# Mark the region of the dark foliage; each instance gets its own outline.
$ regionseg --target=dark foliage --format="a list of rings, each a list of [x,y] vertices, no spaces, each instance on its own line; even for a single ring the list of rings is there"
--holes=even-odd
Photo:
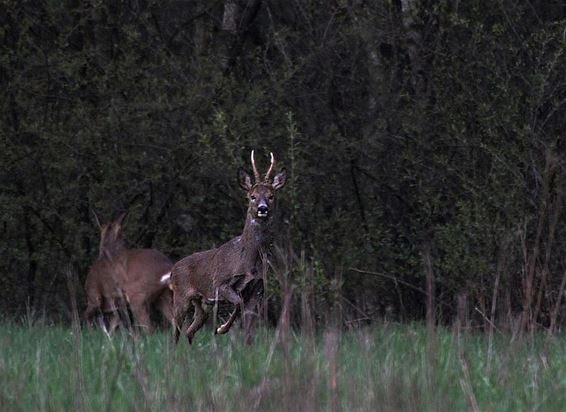
[[[0,117],[1,121],[0,182],[0,310],[15,316],[30,310],[66,318],[70,306],[68,274],[79,291],[98,247],[97,230],[92,220],[92,209],[107,219],[128,208],[127,239],[137,247],[155,247],[175,258],[219,244],[242,231],[246,204],[236,181],[237,168],[249,165],[249,151],[254,148],[265,165],[271,150],[290,173],[289,186],[281,193],[279,247],[275,257],[270,310],[278,314],[279,291],[293,292],[297,317],[303,302],[314,299],[317,320],[331,307],[338,309],[346,323],[386,316],[401,320],[425,318],[425,272],[433,271],[439,320],[447,323],[457,314],[457,305],[478,323],[519,318],[524,325],[556,326],[564,322],[560,301],[566,279],[564,225],[562,217],[566,108],[566,7],[559,1],[290,0],[136,1],[105,2],[4,0],[0,7]]]

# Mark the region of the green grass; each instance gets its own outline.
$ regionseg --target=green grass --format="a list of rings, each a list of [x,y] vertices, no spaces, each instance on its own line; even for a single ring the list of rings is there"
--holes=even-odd
[[[537,336],[514,342],[506,335],[495,336],[492,355],[488,355],[488,340],[484,334],[459,334],[447,329],[440,329],[431,343],[428,339],[423,325],[401,325],[383,324],[359,331],[340,333],[322,333],[312,339],[295,333],[283,342],[274,330],[258,330],[252,347],[243,345],[243,336],[236,326],[228,335],[213,337],[208,328],[198,334],[191,348],[184,341],[173,347],[167,332],[135,337],[119,333],[110,340],[96,330],[77,331],[66,326],[1,322],[0,327],[0,411],[83,410],[166,410],[217,411],[284,410],[369,410],[461,411],[468,410],[517,411],[530,410],[551,411],[566,410],[566,338]]]

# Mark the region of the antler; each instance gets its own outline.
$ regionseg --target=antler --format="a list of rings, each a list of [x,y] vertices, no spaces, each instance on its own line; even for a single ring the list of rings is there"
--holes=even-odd
[[[270,175],[274,167],[275,163],[275,161],[274,156],[272,152],[270,152],[270,156],[271,160],[270,166],[265,176],[264,181],[266,183],[268,183]]]
[[[260,176],[255,163],[254,156],[254,150],[252,150],[251,153],[251,161],[254,175],[256,183],[259,183],[260,181]]]

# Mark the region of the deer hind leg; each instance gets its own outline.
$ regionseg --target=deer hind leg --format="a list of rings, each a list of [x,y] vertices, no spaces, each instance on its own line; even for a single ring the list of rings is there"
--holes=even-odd
[[[128,306],[125,302],[119,301],[115,301],[115,310],[110,314],[112,315],[111,319],[111,323],[110,327],[114,329],[119,326],[123,327],[123,328],[131,330],[133,325],[132,317],[130,315],[130,310]]]
[[[186,318],[189,307],[190,307],[192,298],[190,297],[177,294],[174,293],[173,298],[173,319],[174,339],[175,343],[178,343],[180,333]]]
[[[104,313],[100,312],[96,315],[96,322],[102,331],[108,336],[109,336],[109,333],[106,325]]]
[[[89,329],[92,329],[93,325],[93,320],[96,309],[87,308],[84,313],[83,318],[85,321]]]
[[[195,333],[201,328],[206,318],[206,313],[202,307],[202,303],[200,299],[193,299],[192,302],[194,307],[194,311],[193,320],[191,324],[187,329],[186,334],[189,344],[191,344]]]
[[[152,328],[149,309],[147,302],[139,300],[141,301],[134,301],[130,302],[130,306],[134,320],[136,326],[140,327],[143,331],[148,333],[152,332]]]
[[[109,335],[107,328],[105,319],[105,315],[100,306],[97,306],[89,304],[83,315],[88,325],[89,329],[95,325],[99,327],[105,334]]]
[[[161,314],[170,324],[174,325],[174,316],[173,311],[172,296],[171,291],[168,289],[161,293],[161,294],[158,298],[156,304],[157,308]]]
[[[93,318],[98,317],[101,313],[102,302],[100,297],[95,297],[97,298],[89,299],[87,304],[87,308],[85,310],[83,314],[83,318],[90,327],[93,322]],[[95,320],[98,321],[98,319]]]
[[[110,320],[109,319],[108,333],[111,334],[115,331],[120,324],[121,322],[120,318],[119,313],[115,312],[113,312],[109,314]]]

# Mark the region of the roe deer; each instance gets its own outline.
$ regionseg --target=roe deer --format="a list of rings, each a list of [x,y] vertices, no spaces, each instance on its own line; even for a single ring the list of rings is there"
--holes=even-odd
[[[196,332],[203,324],[209,307],[218,301],[226,301],[236,306],[228,320],[217,328],[215,334],[227,333],[240,311],[242,315],[246,332],[246,340],[249,344],[251,315],[263,296],[262,264],[266,261],[268,252],[271,245],[273,232],[272,224],[275,207],[275,192],[286,184],[287,174],[285,168],[270,181],[270,175],[276,163],[271,152],[271,165],[262,181],[257,170],[252,150],[251,159],[255,183],[249,174],[240,168],[238,172],[239,185],[246,191],[249,203],[243,233],[217,248],[192,254],[176,263],[171,271],[170,287],[173,292],[174,330],[174,337],[177,342],[187,313],[192,303],[194,310],[193,320],[185,333],[190,344]]]
[[[87,308],[84,316],[88,321],[96,314],[102,315],[106,314],[109,318],[111,331],[119,324],[119,313],[126,313],[128,303],[134,319],[134,324],[148,331],[152,330],[150,315],[150,308],[155,307],[168,321],[172,323],[172,292],[161,283],[161,277],[169,275],[172,265],[172,261],[162,253],[154,249],[128,249],[122,236],[122,222],[127,214],[123,214],[115,221],[101,226],[101,238],[99,256],[90,269],[85,284],[87,295]]]
[[[121,289],[114,267],[115,263],[111,259],[111,254],[109,251],[113,249],[113,242],[112,223],[102,225],[101,226],[95,214],[96,222],[100,230],[99,256],[90,267],[88,273],[85,283],[85,287],[87,298],[87,307],[84,313],[85,320],[90,323],[96,315],[97,324],[108,334],[112,333],[119,324],[121,315],[123,316],[127,314],[127,304]],[[109,331],[106,326],[106,318],[109,323]]]

